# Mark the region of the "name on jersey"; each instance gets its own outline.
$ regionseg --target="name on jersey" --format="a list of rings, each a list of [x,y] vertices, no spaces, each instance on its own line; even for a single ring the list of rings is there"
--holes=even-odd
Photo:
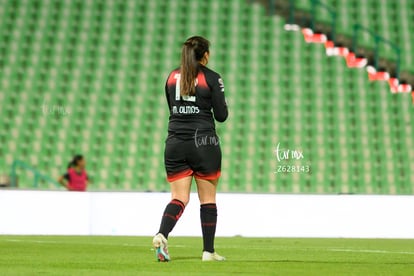
[[[200,113],[200,111],[199,107],[195,106],[182,106],[176,107],[178,106],[173,106],[172,109],[172,113],[175,114],[196,114]]]

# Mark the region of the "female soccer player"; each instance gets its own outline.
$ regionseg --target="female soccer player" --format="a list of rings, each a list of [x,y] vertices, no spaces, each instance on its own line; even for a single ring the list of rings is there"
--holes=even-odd
[[[215,253],[214,242],[217,218],[216,195],[216,189],[220,175],[221,165],[221,151],[213,117],[220,122],[224,122],[229,114],[224,94],[224,84],[219,74],[206,67],[209,57],[209,41],[199,35],[190,38],[182,45],[181,66],[171,72],[166,82],[165,91],[170,112],[169,123],[164,156],[167,178],[171,187],[172,201],[166,206],[158,233],[153,240],[153,244],[156,249],[156,254],[158,261],[169,261],[167,238],[182,214],[189,201],[191,183],[194,176],[197,185],[198,195],[200,202],[200,214],[204,249],[203,247],[202,261],[223,261],[225,258]]]
[[[88,177],[85,169],[86,163],[85,158],[81,155],[75,155],[72,160],[69,164],[67,169],[67,173],[59,177],[58,182],[60,183],[70,191],[86,191],[87,186],[88,182]]]

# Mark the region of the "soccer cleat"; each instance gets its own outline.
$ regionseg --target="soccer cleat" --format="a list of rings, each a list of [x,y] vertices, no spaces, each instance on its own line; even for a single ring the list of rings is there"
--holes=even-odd
[[[166,262],[170,261],[170,257],[168,251],[168,242],[164,235],[160,233],[158,233],[153,239],[153,245],[155,248],[156,253],[156,257],[159,262]]]
[[[202,257],[202,261],[225,261],[225,257],[218,255],[216,252],[212,253],[205,251],[204,250]]]

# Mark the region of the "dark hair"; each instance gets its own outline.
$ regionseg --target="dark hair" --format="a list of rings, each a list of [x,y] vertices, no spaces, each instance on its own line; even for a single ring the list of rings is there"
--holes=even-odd
[[[82,160],[83,158],[83,156],[79,154],[75,155],[71,161],[70,161],[68,165],[68,169],[73,167],[76,166],[77,166],[78,162]]]
[[[199,63],[202,59],[207,51],[209,53],[209,48],[210,42],[206,39],[200,36],[194,36],[187,39],[182,48],[181,62],[181,66],[180,93],[182,96],[195,95],[195,80],[199,72]]]

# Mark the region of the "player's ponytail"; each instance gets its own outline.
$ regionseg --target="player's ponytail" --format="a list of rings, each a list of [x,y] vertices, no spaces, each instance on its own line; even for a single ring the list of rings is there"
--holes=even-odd
[[[184,44],[182,49],[181,62],[181,68],[180,92],[182,96],[195,95],[195,80],[197,77],[199,70],[200,62],[203,58],[206,52],[209,52],[209,41],[203,37],[197,36],[193,36],[188,39]]]
[[[83,156],[79,154],[77,155],[75,155],[72,160],[68,163],[68,167],[67,167],[68,169],[77,166],[78,162],[82,160],[83,158]]]

